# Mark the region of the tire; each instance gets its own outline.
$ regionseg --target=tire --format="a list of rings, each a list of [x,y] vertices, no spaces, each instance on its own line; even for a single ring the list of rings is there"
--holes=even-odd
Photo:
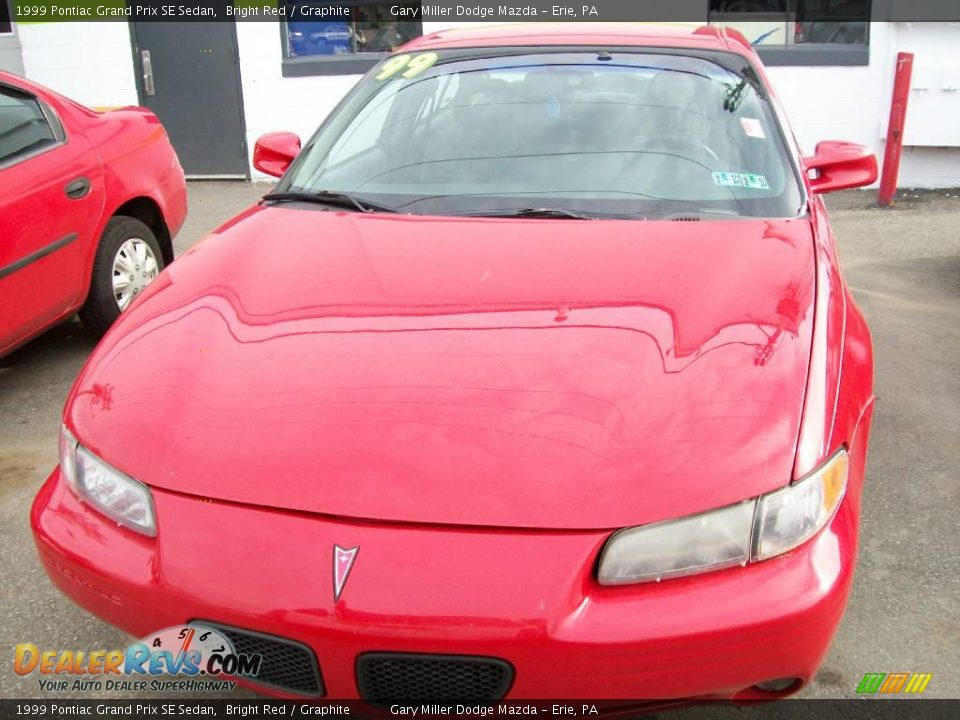
[[[159,243],[152,230],[140,220],[124,216],[115,216],[108,221],[100,238],[95,256],[88,297],[79,314],[85,326],[97,338],[101,337],[109,328],[120,314],[160,272],[165,265]],[[118,284],[115,289],[115,274]]]

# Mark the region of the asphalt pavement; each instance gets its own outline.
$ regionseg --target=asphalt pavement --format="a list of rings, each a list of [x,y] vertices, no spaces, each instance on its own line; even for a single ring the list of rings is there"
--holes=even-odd
[[[893,209],[872,208],[873,193],[853,191],[830,196],[828,200],[846,277],[870,325],[874,341],[877,401],[864,497],[860,559],[853,594],[843,624],[816,680],[801,695],[808,698],[851,698],[864,672],[933,672],[925,697],[960,698],[960,495],[957,464],[960,456],[960,199],[957,192],[904,192]],[[0,627],[0,698],[41,697],[35,675],[22,678],[12,672],[13,645],[26,641],[57,649],[109,649],[125,647],[131,639],[72,604],[51,585],[38,563],[27,523],[32,497],[57,461],[57,433],[64,397],[94,344],[75,319],[53,330],[0,361]],[[195,182],[190,184],[190,215],[175,244],[178,254],[268,191],[268,184]],[[147,697],[131,693],[57,693],[57,697]],[[256,697],[239,689],[223,698]]]

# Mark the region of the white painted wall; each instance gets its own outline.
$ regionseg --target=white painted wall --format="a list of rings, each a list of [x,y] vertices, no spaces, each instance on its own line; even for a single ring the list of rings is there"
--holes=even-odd
[[[306,142],[326,116],[361,76],[320,76],[297,78],[283,78],[281,71],[282,50],[279,31],[275,24],[263,22],[240,22],[236,24],[248,149],[251,156],[256,138],[267,132],[282,130],[295,132]],[[268,179],[265,175],[253,169],[251,164],[254,179]]]
[[[122,22],[60,22],[62,23],[18,24],[17,29],[21,45],[24,70],[27,77],[79,102],[94,107],[137,105],[138,101],[134,72],[129,26]]]
[[[936,76],[938,87],[925,90],[912,89],[908,107],[905,138],[908,143],[922,141],[926,124],[945,123],[960,130],[960,91],[946,91],[939,88],[943,68],[960,67],[960,23],[873,23],[871,27],[869,67],[770,67],[768,73],[782,101],[804,152],[811,153],[819,140],[834,139],[858,142],[873,148],[882,163],[897,53],[903,51],[915,53],[914,79],[928,71]],[[899,182],[900,187],[960,187],[960,147],[906,146],[901,159]]]
[[[882,156],[897,51],[915,52],[915,76],[927,89],[912,89],[907,119],[907,142],[920,142],[960,127],[960,90],[943,89],[944,78],[960,72],[960,23],[874,23],[871,28],[870,65],[861,67],[773,67],[768,70],[804,150],[810,154],[820,139],[843,139],[867,144]],[[128,25],[120,22],[24,24],[18,27],[25,75],[90,106],[112,106],[138,103]],[[273,130],[290,130],[307,139],[333,107],[356,82],[360,76],[282,78],[279,31],[273,23],[237,22],[237,31],[248,146],[251,152],[257,136]],[[901,163],[900,182],[901,187],[960,187],[960,147],[916,147],[905,147]],[[450,27],[443,23],[424,23],[425,34]],[[266,177],[254,171],[255,180]]]
[[[23,75],[22,55],[20,43],[16,33],[16,26],[14,26],[12,33],[0,33],[0,70],[20,75]]]

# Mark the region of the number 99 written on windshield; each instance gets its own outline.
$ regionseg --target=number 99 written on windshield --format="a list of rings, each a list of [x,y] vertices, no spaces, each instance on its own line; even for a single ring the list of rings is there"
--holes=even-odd
[[[436,63],[439,57],[437,53],[429,52],[414,55],[404,54],[394,56],[386,60],[380,68],[379,73],[375,76],[375,80],[382,81],[392,78],[399,73],[401,78],[410,79],[420,74]]]

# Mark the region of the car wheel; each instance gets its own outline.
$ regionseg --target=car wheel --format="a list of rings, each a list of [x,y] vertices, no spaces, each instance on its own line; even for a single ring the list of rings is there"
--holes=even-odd
[[[80,312],[81,319],[89,330],[97,337],[102,336],[115,320],[163,269],[164,263],[158,240],[147,225],[134,218],[118,216],[109,220],[101,236],[94,261],[90,290],[86,302]]]

